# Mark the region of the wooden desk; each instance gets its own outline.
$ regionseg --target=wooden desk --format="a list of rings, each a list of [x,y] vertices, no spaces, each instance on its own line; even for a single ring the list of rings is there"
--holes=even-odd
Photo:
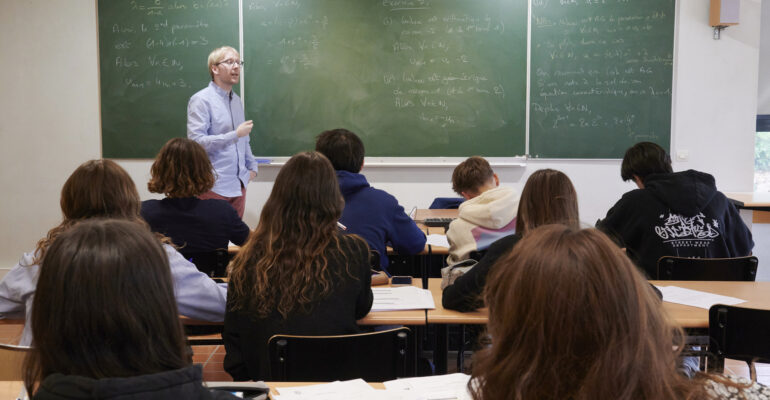
[[[770,192],[725,192],[725,196],[732,200],[737,207],[751,210],[770,211]]]
[[[434,362],[437,374],[446,373],[446,361],[448,349],[448,324],[486,324],[488,320],[488,309],[482,309],[466,313],[444,309],[442,303],[441,278],[429,278],[428,286],[436,305],[436,309],[427,311],[427,324],[436,324],[436,350],[434,354]],[[761,309],[770,309],[770,282],[733,282],[711,281],[650,281],[653,285],[662,286],[675,286],[744,299],[745,303],[737,304],[741,307]],[[709,324],[708,310],[674,303],[663,302],[663,307],[675,323],[685,328],[707,329]]]
[[[16,399],[23,386],[23,381],[0,381],[0,399]],[[271,389],[271,395],[277,395],[278,393],[275,388],[315,385],[323,382],[265,382]],[[372,382],[368,384],[377,389],[385,389],[384,385],[379,382]],[[213,383],[219,383],[227,385],[237,385],[239,382],[210,382]]]

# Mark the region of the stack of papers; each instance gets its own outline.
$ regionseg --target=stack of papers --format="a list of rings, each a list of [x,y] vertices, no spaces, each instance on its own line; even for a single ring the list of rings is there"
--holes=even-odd
[[[371,311],[415,310],[416,309],[435,309],[435,305],[430,291],[412,286],[406,286],[402,287],[394,287],[372,288],[373,295],[374,299]]]
[[[458,373],[448,375],[401,379],[384,382],[385,390],[379,390],[375,389],[361,379],[346,381],[338,381],[325,384],[281,388],[277,388],[279,395],[273,397],[277,400],[302,400],[306,399],[321,400],[355,399],[378,400],[468,400],[472,397],[467,391],[468,375]]]
[[[664,301],[673,303],[686,305],[701,308],[708,309],[715,304],[734,305],[746,302],[747,300],[705,292],[673,286],[655,286],[661,291]]]

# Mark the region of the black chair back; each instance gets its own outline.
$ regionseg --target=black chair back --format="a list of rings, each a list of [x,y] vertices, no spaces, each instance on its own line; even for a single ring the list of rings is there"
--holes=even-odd
[[[750,368],[752,379],[756,380],[756,373],[753,363],[758,362],[766,363],[770,362],[770,310],[763,310],[716,304],[709,309],[709,331],[710,343],[709,350],[716,358],[716,372],[722,372],[725,358],[741,360],[747,362]]]
[[[230,255],[226,249],[217,249],[212,251],[202,252],[188,252],[180,251],[182,255],[196,265],[197,269],[205,273],[211,277],[225,277],[227,273],[227,269],[230,259]]]
[[[665,256],[658,259],[657,270],[659,280],[672,280],[689,281],[693,280],[704,281],[755,281],[758,264],[758,260],[756,256],[729,258],[690,258]]]
[[[332,336],[311,336],[273,335],[268,342],[272,381],[331,381],[361,378],[367,381],[381,382],[407,376],[408,361],[413,350],[408,345],[411,333],[409,328],[403,327],[379,332]]]

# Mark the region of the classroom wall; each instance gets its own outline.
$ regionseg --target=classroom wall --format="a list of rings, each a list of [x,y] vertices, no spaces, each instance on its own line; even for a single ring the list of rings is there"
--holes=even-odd
[[[760,29],[760,51],[758,89],[758,114],[770,114],[770,3],[761,9],[761,19],[764,23]]]
[[[3,239],[0,243],[0,273],[17,262],[22,252],[33,249],[36,241],[61,219],[58,203],[60,186],[78,164],[100,155],[96,17],[94,0],[72,0],[65,2],[50,2],[43,0],[3,0],[0,4],[0,50],[4,73],[0,78],[0,135],[3,140],[0,149],[1,177],[5,191],[0,212]],[[708,25],[708,3],[703,1],[679,1],[675,49],[672,152],[688,152],[686,159],[675,160],[675,169],[694,168],[714,174],[722,191],[751,191],[753,178],[754,116],[757,109],[757,90],[759,49],[760,0],[741,0],[741,24],[724,31],[720,41],[712,40],[712,30]],[[567,172],[577,188],[583,221],[594,223],[625,192],[634,187],[619,180],[619,160],[532,161],[525,167],[498,168],[502,184],[521,188],[529,175],[538,168],[555,168]],[[368,166],[363,170],[373,185],[393,193],[407,210],[414,206],[426,208],[435,196],[453,196],[449,182],[453,167],[409,168],[390,168]],[[258,181],[249,186],[245,221],[254,228],[277,171],[276,166],[261,169]],[[143,199],[151,197],[146,188],[150,161],[122,160],[122,164],[136,181]]]

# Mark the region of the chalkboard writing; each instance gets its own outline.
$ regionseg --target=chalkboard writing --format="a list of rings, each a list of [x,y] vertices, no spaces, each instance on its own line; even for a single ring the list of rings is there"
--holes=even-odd
[[[244,98],[247,117],[256,121],[251,141],[255,155],[288,155],[314,147],[315,136],[325,129],[345,127],[359,134],[363,139],[369,156],[462,156],[473,154],[492,156],[514,156],[525,152],[526,34],[527,9],[526,0],[409,0],[351,1],[245,0],[243,4],[245,79]]]
[[[675,0],[532,0],[531,66],[530,85],[530,154],[535,157],[562,158],[620,158],[634,142],[653,141],[668,149],[670,140],[671,99]]]
[[[238,0],[134,0],[128,1],[98,0],[102,136],[103,156],[113,158],[152,158],[168,139],[186,135],[186,106],[190,96],[207,85],[210,80],[206,64],[208,52],[224,44],[238,47]]]

